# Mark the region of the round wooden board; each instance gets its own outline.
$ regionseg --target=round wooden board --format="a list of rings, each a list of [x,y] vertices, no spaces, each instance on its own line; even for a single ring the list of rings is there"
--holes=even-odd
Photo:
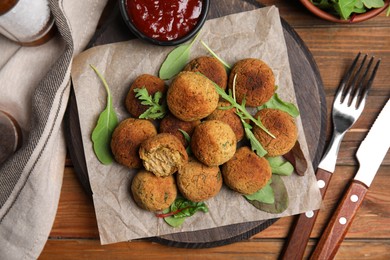
[[[313,159],[313,167],[316,168],[322,155],[325,142],[326,120],[326,101],[321,78],[315,62],[310,52],[304,43],[291,27],[282,19],[282,23],[289,56],[289,60],[296,94],[310,154]],[[186,232],[149,238],[147,240],[177,247],[194,248],[203,248],[220,246],[246,239],[272,225],[277,219],[244,223],[198,231]],[[92,197],[92,192],[90,187],[80,130],[76,98],[72,90],[65,118],[66,136],[70,156],[77,174],[86,192]],[[91,41],[88,47],[132,39],[130,34],[122,20],[117,6],[107,6],[111,11],[109,16],[102,15],[106,20]],[[208,19],[219,17],[239,12],[247,11],[262,7],[258,2],[250,0],[220,0],[211,2]]]

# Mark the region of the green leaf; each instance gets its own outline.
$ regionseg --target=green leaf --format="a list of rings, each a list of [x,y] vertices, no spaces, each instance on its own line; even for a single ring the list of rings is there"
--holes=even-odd
[[[163,211],[163,213],[176,213],[171,216],[165,217],[164,216],[164,220],[170,225],[174,227],[177,227],[181,225],[185,220],[185,218],[190,217],[199,211],[206,213],[208,212],[208,208],[206,204],[203,202],[193,202],[186,199],[180,196],[178,196],[168,209]]]
[[[248,200],[252,201],[256,201],[268,204],[273,204],[275,201],[275,197],[273,189],[270,184],[272,183],[272,178],[263,188],[252,194],[248,195],[244,195],[244,197]]]
[[[107,98],[106,107],[100,114],[96,125],[92,133],[91,138],[93,142],[93,147],[95,154],[100,162],[107,165],[113,162],[113,157],[110,148],[111,137],[114,130],[118,123],[118,119],[113,106],[111,94],[108,85],[106,81],[103,77],[94,66],[90,65],[102,82],[105,88],[107,93]]]
[[[263,147],[256,137],[254,135],[252,131],[252,126],[246,122],[245,121],[244,119],[240,117],[242,123],[244,127],[244,129],[246,136],[250,142],[251,148],[259,157],[262,157],[266,155],[267,153],[267,152]]]
[[[362,0],[362,1],[364,5],[365,6],[369,9],[374,8],[379,8],[384,6],[384,1],[382,0]]]
[[[186,151],[188,155],[191,155],[192,153],[191,148],[189,144],[191,143],[191,138],[187,132],[181,129],[178,129],[178,131],[180,131],[183,135],[188,144],[187,148],[186,146]]]
[[[271,98],[271,99],[257,109],[260,110],[266,108],[278,109],[288,113],[289,114],[293,117],[295,117],[299,116],[299,111],[297,107],[292,103],[286,102],[280,99],[277,93],[275,93]]]
[[[177,47],[170,52],[165,60],[162,65],[159,71],[159,77],[164,80],[166,80],[170,79],[179,73],[185,66],[188,62],[190,57],[190,51],[192,46],[199,34],[199,32],[196,37],[188,44],[184,44]]]
[[[274,174],[285,176],[289,176],[293,173],[294,169],[294,166],[289,162],[285,160],[282,156],[277,156],[279,157],[267,157],[267,159],[271,167],[273,175]]]
[[[250,201],[249,199],[248,202],[258,209],[272,214],[276,214],[281,213],[287,209],[289,204],[289,200],[287,190],[283,181],[281,177],[273,174],[272,177],[272,182],[270,186],[271,186],[274,192],[275,199],[274,203],[270,204],[265,203],[254,200]]]
[[[203,40],[201,40],[202,45],[212,54],[212,56],[222,63],[227,71],[230,71],[231,70],[231,66],[218,56]]]
[[[139,116],[139,118],[144,119],[160,119],[164,117],[167,111],[166,104],[164,103],[160,105],[160,100],[163,96],[161,92],[157,91],[152,97],[144,86],[140,89],[137,88],[133,90],[136,94],[134,96],[140,100],[142,105],[150,106],[146,111]]]
[[[355,4],[356,0],[339,0],[339,1],[335,3],[334,7],[337,12],[340,16],[341,18],[347,20],[350,16],[352,13],[355,6]]]

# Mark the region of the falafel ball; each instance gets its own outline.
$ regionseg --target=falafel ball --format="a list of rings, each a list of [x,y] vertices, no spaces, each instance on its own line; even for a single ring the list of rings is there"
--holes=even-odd
[[[167,92],[167,104],[172,114],[184,121],[192,121],[199,120],[208,116],[216,109],[219,99],[219,95],[216,90],[213,82],[203,75],[194,72],[184,71],[174,78]]]
[[[267,156],[276,156],[283,155],[290,151],[294,146],[297,140],[298,134],[297,128],[293,117],[286,112],[276,109],[271,109],[267,108],[261,110],[256,113],[255,118],[260,118],[261,122],[269,132],[273,134],[277,138],[273,138],[265,132],[259,127],[253,124],[253,131],[254,135],[268,153]]]
[[[258,59],[250,58],[238,61],[234,66],[229,76],[229,89],[233,90],[233,83],[235,75],[237,75],[236,77],[235,92],[238,103],[242,103],[243,99],[245,98],[247,106],[255,107],[260,106],[267,102],[271,98],[274,93],[275,89],[275,80],[273,72],[269,66],[264,62]]]
[[[184,147],[178,138],[170,134],[166,133],[160,133],[144,141],[141,145],[139,150],[139,154],[143,164],[146,170],[153,172],[157,176],[163,177],[171,175],[186,164],[187,164],[188,160],[188,155]]]
[[[250,148],[244,146],[238,149],[232,159],[231,159],[222,166],[222,173],[224,182],[229,188],[238,192],[242,194],[252,194],[256,192],[265,186],[268,182],[272,176],[271,168],[268,162],[264,157],[260,157],[255,154]]]
[[[188,71],[199,72],[201,73],[211,80],[223,89],[225,90],[227,86],[227,80],[228,78],[226,70],[221,62],[217,59],[213,57],[203,56],[196,58],[191,61],[185,66],[184,71]]]
[[[115,159],[117,162],[130,168],[138,168],[142,167],[142,163],[138,153],[141,143],[147,139],[157,134],[157,129],[150,121],[141,119],[128,118],[119,123],[117,127],[114,130],[111,141],[111,149]]]
[[[175,136],[181,141],[185,148],[188,144],[182,132],[178,131],[180,129],[184,131],[190,136],[191,136],[193,132],[195,127],[200,124],[200,120],[191,121],[187,122],[179,119],[172,115],[173,114],[168,114],[161,120],[159,128],[160,133],[169,133]]]
[[[215,120],[208,120],[203,122],[195,128],[194,132],[191,139],[191,148],[193,153],[198,160],[208,166],[216,166],[221,165],[230,159],[234,154],[236,150],[236,137],[233,131],[229,125],[221,121]]]
[[[173,203],[176,198],[177,194],[177,188],[175,182],[174,176],[163,177],[159,177],[150,172],[144,170],[140,170],[134,177],[131,184],[131,190],[133,197],[135,201],[138,206],[149,211],[159,211],[167,208]]]
[[[236,136],[237,142],[239,142],[244,136],[244,128],[241,121],[240,117],[235,113],[235,108],[225,109],[218,109],[221,107],[229,107],[231,103],[222,101],[217,104],[218,105],[217,109],[210,114],[206,119],[209,120],[218,120],[228,124],[232,129]]]
[[[125,106],[127,110],[133,117],[137,118],[149,108],[149,106],[141,104],[141,102],[136,96],[134,89],[139,89],[146,88],[149,95],[153,95],[157,92],[161,92],[163,95],[166,93],[167,89],[163,80],[155,76],[147,74],[144,74],[137,77],[132,84],[129,90],[125,100]]]
[[[221,188],[223,183],[221,174],[218,166],[207,166],[200,162],[194,158],[190,158],[188,164],[178,171],[176,179],[179,190],[184,197],[191,201],[195,202],[199,202],[204,201],[211,198],[218,194]]]

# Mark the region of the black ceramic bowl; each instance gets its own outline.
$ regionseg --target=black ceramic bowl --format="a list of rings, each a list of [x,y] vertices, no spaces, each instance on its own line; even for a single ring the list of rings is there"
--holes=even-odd
[[[172,40],[163,41],[161,40],[155,39],[146,35],[140,30],[135,26],[127,11],[126,0],[119,0],[119,5],[121,14],[124,21],[127,26],[134,35],[141,39],[154,44],[162,46],[171,46],[178,45],[187,41],[197,34],[202,27],[206,20],[209,9],[210,4],[210,0],[202,0],[202,8],[201,13],[196,24],[193,29],[183,36],[179,38]]]

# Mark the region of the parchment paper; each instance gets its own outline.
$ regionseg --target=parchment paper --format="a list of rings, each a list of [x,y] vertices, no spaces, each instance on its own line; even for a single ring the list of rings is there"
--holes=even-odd
[[[139,208],[132,199],[129,187],[136,170],[132,170],[115,163],[106,167],[100,163],[94,154],[90,137],[100,112],[104,109],[106,102],[106,93],[99,79],[88,65],[95,65],[106,79],[111,89],[114,105],[121,121],[129,116],[124,107],[124,100],[130,85],[136,77],[144,73],[157,75],[161,64],[173,47],[160,47],[148,44],[139,40],[130,41],[106,45],[90,49],[76,57],[73,64],[72,75],[79,113],[83,142],[99,230],[101,243],[105,244],[178,232],[200,230],[238,223],[275,218],[296,214],[319,208],[321,198],[311,163],[304,177],[294,175],[282,178],[287,186],[290,203],[288,209],[280,214],[271,214],[258,210],[246,201],[241,195],[223,187],[219,194],[206,202],[209,208],[209,213],[198,213],[187,219],[181,228],[172,228],[152,213]],[[272,69],[276,77],[276,83],[279,87],[278,92],[282,99],[296,103],[285,41],[277,7],[268,7],[246,12],[227,16],[206,22],[197,41],[203,40],[225,61],[232,64],[241,59],[250,57],[263,59]],[[298,117],[299,139],[308,163],[311,162],[300,118]],[[199,42],[195,42],[191,51],[192,58],[209,54]]]

